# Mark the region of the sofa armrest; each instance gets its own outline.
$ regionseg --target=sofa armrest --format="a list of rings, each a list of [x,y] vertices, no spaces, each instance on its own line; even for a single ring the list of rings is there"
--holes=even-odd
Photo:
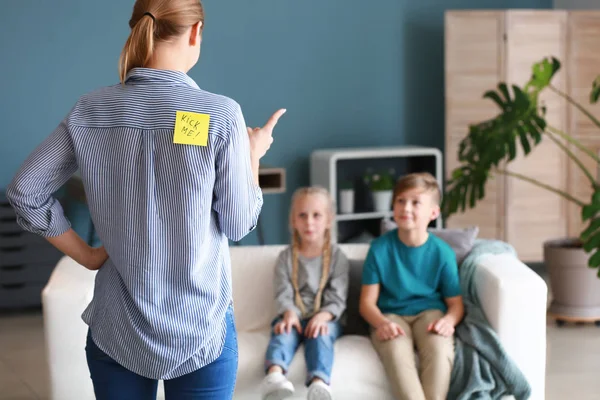
[[[93,297],[94,281],[96,272],[87,270],[70,258],[65,256],[58,263],[42,292],[42,298],[44,329],[46,348],[49,370],[49,376],[51,399],[69,400],[94,398],[93,391],[85,356],[85,348],[87,325],[81,320],[81,315]]]
[[[484,313],[492,327],[497,333],[502,344],[510,357],[514,360],[528,380],[532,389],[532,400],[543,400],[545,396],[546,336],[547,290],[546,282],[527,266],[511,254],[490,254],[481,257],[476,270],[475,280],[476,288]]]

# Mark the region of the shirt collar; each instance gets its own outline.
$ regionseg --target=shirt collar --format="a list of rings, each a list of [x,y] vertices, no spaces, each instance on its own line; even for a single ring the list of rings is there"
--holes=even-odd
[[[185,73],[180,71],[136,67],[130,70],[125,79],[125,83],[135,84],[142,83],[147,83],[151,82],[155,83],[178,84],[183,84],[199,89],[199,87],[194,80]]]

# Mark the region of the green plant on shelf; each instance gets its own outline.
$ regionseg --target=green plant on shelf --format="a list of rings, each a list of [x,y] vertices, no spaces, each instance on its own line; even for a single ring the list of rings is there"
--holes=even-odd
[[[394,189],[395,181],[395,171],[392,167],[386,171],[373,171],[372,169],[368,169],[365,175],[364,180],[365,184],[369,187],[370,190],[374,192],[379,191],[390,191]]]
[[[353,190],[354,188],[353,182],[349,180],[343,180],[339,183],[338,188],[340,190]]]

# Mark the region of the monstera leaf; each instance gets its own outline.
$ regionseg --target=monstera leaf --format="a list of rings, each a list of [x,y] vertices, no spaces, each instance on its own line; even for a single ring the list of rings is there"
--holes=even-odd
[[[560,68],[560,62],[555,58],[546,58],[532,66],[532,76],[523,89],[516,85],[509,86],[505,83],[500,83],[496,89],[486,92],[483,97],[494,101],[501,111],[495,118],[469,126],[469,134],[460,142],[458,158],[461,164],[452,174],[451,178],[447,183],[447,188],[442,206],[443,213],[448,216],[459,211],[465,211],[467,207],[474,208],[477,202],[485,196],[485,184],[495,169],[503,162],[508,163],[517,157],[519,144],[524,155],[528,155],[541,140],[547,125],[545,119],[545,107],[538,105],[539,93],[550,86],[552,78]]]
[[[530,81],[526,84],[525,89],[526,92],[530,93],[534,91],[538,93],[550,85],[552,79],[556,73],[560,68],[561,64],[555,57],[549,58],[551,59],[546,58],[539,62],[534,64],[532,68],[532,75]]]
[[[584,222],[589,220],[590,221],[585,230],[581,233],[580,237],[584,250],[588,253],[594,252],[593,253],[589,260],[589,266],[593,268],[600,266],[600,188],[596,188],[592,196],[590,203],[582,207],[582,219]],[[600,269],[597,274],[600,278]]]
[[[467,207],[467,201],[470,208],[475,207],[477,201],[481,199],[485,196],[485,185],[488,179],[488,172],[481,168],[477,169],[467,164],[453,170],[452,179],[447,183],[453,187],[445,194],[443,201],[442,208],[446,214],[454,213],[459,210],[465,210]]]
[[[534,95],[528,94],[516,85],[512,85],[512,94],[506,83],[500,83],[497,91],[487,91],[483,97],[493,100],[501,110],[500,114],[493,119],[477,124],[471,125],[467,137],[460,142],[459,149],[459,160],[462,165],[453,172],[452,178],[447,184],[448,189],[444,197],[448,201],[443,203],[443,212],[449,215],[459,210],[465,211],[467,203],[470,208],[475,207],[477,201],[482,199],[485,193],[483,188],[494,167],[498,167],[502,161],[512,161],[518,153],[519,143],[525,155],[529,154],[534,146],[540,142],[547,123],[544,118],[544,109],[536,107],[537,101],[537,90]]]
[[[458,151],[459,167],[455,169],[447,183],[442,206],[442,210],[446,217],[460,211],[475,207],[477,202],[484,198],[486,181],[495,173],[503,173],[532,183],[558,194],[580,206],[582,221],[588,223],[579,236],[581,246],[590,256],[588,264],[592,268],[598,268],[598,276],[600,277],[600,219],[600,184],[579,158],[578,154],[589,156],[600,166],[600,159],[595,150],[588,147],[578,139],[561,130],[547,125],[545,118],[545,108],[540,102],[540,93],[547,88],[563,98],[591,121],[596,127],[600,128],[600,120],[584,107],[569,96],[551,85],[551,81],[560,68],[560,62],[554,58],[547,58],[533,65],[531,78],[522,88],[515,85],[509,86],[501,82],[496,90],[485,92],[484,97],[495,102],[501,111],[495,118],[471,125],[467,135],[460,143]],[[569,193],[519,173],[504,169],[520,153],[526,157],[540,141],[544,135],[549,137],[560,149],[564,150],[569,157],[589,179],[593,193],[588,204]],[[597,103],[600,98],[600,75],[593,82],[589,100],[592,104]],[[573,152],[571,148],[577,149],[579,153]]]
[[[600,96],[600,76],[597,76],[592,85],[592,90],[590,94],[590,103],[595,104]]]

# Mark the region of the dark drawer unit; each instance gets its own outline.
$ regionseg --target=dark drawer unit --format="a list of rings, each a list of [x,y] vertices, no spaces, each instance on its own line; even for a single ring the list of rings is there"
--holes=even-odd
[[[41,263],[25,263],[21,264],[8,264],[0,266],[0,284],[13,285],[27,283],[46,284],[56,264]]]
[[[17,224],[15,212],[4,196],[0,193],[0,310],[33,307],[39,307],[41,303],[41,293],[62,254],[43,238],[38,235],[25,231]]]
[[[14,218],[14,213],[13,209],[6,198],[3,194],[0,194],[0,220],[4,219],[5,218]]]
[[[49,243],[43,237],[24,231],[20,227],[18,231],[8,232],[0,232],[0,245],[4,248],[10,248],[26,246],[43,246]]]
[[[51,261],[56,262],[60,259],[61,253],[48,242],[37,243],[33,241],[30,242],[8,246],[0,242],[0,267],[8,265],[15,265],[27,263],[42,263]]]
[[[16,232],[22,230],[17,223],[17,218],[12,208],[6,199],[0,196],[0,234],[6,233],[8,234]]]
[[[32,283],[0,283],[0,310],[13,309],[18,308],[39,307],[41,304],[41,293],[45,285],[46,284]]]

